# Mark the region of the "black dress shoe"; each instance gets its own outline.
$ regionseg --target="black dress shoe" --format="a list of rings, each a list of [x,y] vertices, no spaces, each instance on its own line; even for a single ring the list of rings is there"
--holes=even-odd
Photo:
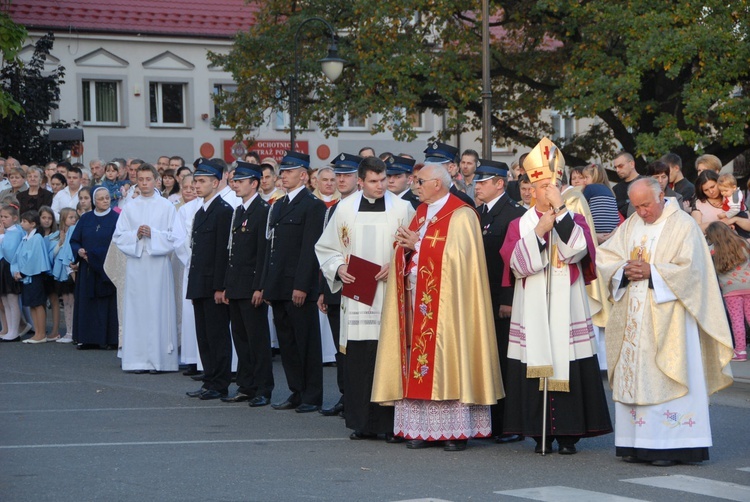
[[[314,412],[320,410],[320,406],[309,404],[300,404],[300,405],[296,407],[295,411],[298,413],[307,413]]]
[[[621,457],[624,462],[629,463],[648,463],[648,461],[646,460],[641,459],[635,456],[627,455],[629,456],[623,456]]]
[[[444,451],[463,451],[466,449],[468,440],[449,440],[444,442]]]
[[[536,445],[535,449],[535,453],[541,454],[542,452],[542,443],[540,442]],[[553,451],[552,446],[552,444],[547,444],[545,448],[545,455],[546,453],[550,453]]]
[[[559,449],[558,453],[561,455],[572,455],[577,453],[577,448],[573,445],[566,445],[564,446],[560,446]]]
[[[200,372],[197,373],[190,377],[190,378],[195,381],[203,381],[204,379],[204,373]]]
[[[407,449],[423,449],[438,446],[442,443],[441,442],[435,441],[429,441],[417,439],[411,439],[413,440],[408,440],[407,445]]]
[[[199,396],[199,399],[204,400],[210,400],[219,399],[227,396],[227,394],[226,393],[222,393],[218,391],[212,390],[206,390],[204,393]]]
[[[500,436],[495,436],[495,442],[499,444],[505,444],[522,441],[526,438],[522,435],[516,434],[505,434]]]
[[[344,407],[343,403],[339,402],[331,408],[322,409],[318,412],[324,416],[336,416],[340,414],[340,413],[344,411]]]
[[[272,404],[272,408],[276,410],[291,410],[296,408],[300,405],[288,399],[284,401],[284,402]]]
[[[402,443],[406,441],[403,437],[397,436],[396,436],[392,433],[386,433],[385,435],[385,439],[386,443],[393,444],[398,444]]]
[[[193,376],[202,373],[197,370],[197,365],[193,364],[190,365],[189,364],[187,368],[182,374],[185,376]]]
[[[134,370],[130,373],[137,374],[144,374],[148,373],[148,370]],[[79,349],[80,351],[80,347],[78,347]]]
[[[266,406],[270,404],[270,399],[264,396],[257,396],[249,400],[249,407],[259,407]]]
[[[349,439],[352,440],[366,440],[377,439],[377,434],[372,434],[359,432],[355,431],[350,434]]]
[[[651,465],[659,467],[669,467],[673,466],[677,464],[677,461],[671,460],[656,460],[651,462]]]
[[[203,393],[207,391],[207,389],[201,388],[199,390],[186,392],[186,395],[190,397],[200,397]]]
[[[231,403],[238,403],[248,401],[250,400],[250,396],[247,395],[243,393],[238,392],[237,394],[231,397],[222,397],[221,400],[222,402]]]

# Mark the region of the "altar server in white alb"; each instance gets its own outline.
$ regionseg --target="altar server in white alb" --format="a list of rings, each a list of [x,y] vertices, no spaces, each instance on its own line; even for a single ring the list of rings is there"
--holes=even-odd
[[[658,181],[645,177],[632,183],[627,191],[635,212],[597,252],[597,265],[614,301],[606,329],[608,368],[616,415],[615,439],[616,455],[628,462],[648,462],[660,466],[671,466],[678,462],[699,462],[708,459],[708,449],[712,444],[709,416],[708,395],[732,384],[729,363],[733,354],[731,336],[716,275],[708,247],[698,225],[680,206],[674,198],[665,198]]]
[[[141,194],[126,205],[119,217],[113,238],[116,245],[127,257],[124,302],[121,322],[123,328],[122,351],[122,367],[123,371],[145,372],[178,371],[178,349],[174,281],[170,256],[176,246],[173,234],[176,212],[172,203],[160,196],[154,188],[158,172],[149,164],[141,164],[137,170],[137,183]]]
[[[348,270],[350,258],[354,256],[382,266],[375,278],[379,281],[372,306],[343,296],[341,300],[340,344],[342,352],[346,352],[347,366],[344,377],[344,406],[347,427],[354,430],[349,439],[373,438],[383,433],[388,441],[393,441],[393,408],[370,403],[385,287],[394,248],[395,233],[399,226],[411,221],[414,211],[410,203],[387,191],[386,164],[376,156],[362,159],[359,165],[358,176],[362,191],[340,201],[315,248],[322,272],[332,292],[340,291],[343,285],[356,282],[357,277]]]

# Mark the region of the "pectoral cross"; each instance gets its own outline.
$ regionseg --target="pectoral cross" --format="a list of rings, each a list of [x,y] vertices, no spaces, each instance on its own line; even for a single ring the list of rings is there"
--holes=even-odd
[[[425,239],[427,239],[431,241],[431,248],[434,248],[437,242],[440,241],[446,241],[446,237],[440,237],[440,233],[439,229],[437,230],[436,230],[434,234],[430,236],[426,236]]]

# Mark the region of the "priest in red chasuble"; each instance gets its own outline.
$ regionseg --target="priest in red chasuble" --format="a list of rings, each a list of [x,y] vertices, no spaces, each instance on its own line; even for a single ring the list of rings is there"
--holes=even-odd
[[[421,202],[411,223],[406,222],[396,231],[396,250],[391,265],[383,311],[372,395],[372,402],[395,406],[394,434],[409,440],[407,446],[412,449],[441,445],[448,451],[462,451],[470,437],[487,437],[491,435],[490,406],[504,397],[481,231],[476,211],[450,193],[451,180],[446,168],[429,158],[415,179]]]
[[[532,183],[536,203],[522,217],[510,223],[501,252],[505,266],[504,285],[510,285],[510,272],[516,277],[509,340],[504,425],[505,433],[532,436],[537,442],[537,453],[551,452],[554,439],[559,444],[559,454],[576,454],[576,444],[580,438],[610,433],[612,429],[600,369],[585,285],[595,279],[595,247],[584,216],[571,212],[564,203],[559,188],[564,162],[561,152],[549,139],[543,138],[524,160],[523,165]],[[546,413],[546,444],[541,443],[545,409]],[[546,402],[543,389],[545,380],[547,385]]]

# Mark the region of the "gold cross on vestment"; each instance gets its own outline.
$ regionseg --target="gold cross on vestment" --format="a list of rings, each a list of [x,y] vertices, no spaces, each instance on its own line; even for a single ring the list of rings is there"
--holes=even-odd
[[[440,229],[436,230],[434,234],[430,236],[426,236],[425,239],[427,239],[431,241],[431,248],[434,248],[438,240],[439,241],[446,241],[446,237],[440,237]]]

